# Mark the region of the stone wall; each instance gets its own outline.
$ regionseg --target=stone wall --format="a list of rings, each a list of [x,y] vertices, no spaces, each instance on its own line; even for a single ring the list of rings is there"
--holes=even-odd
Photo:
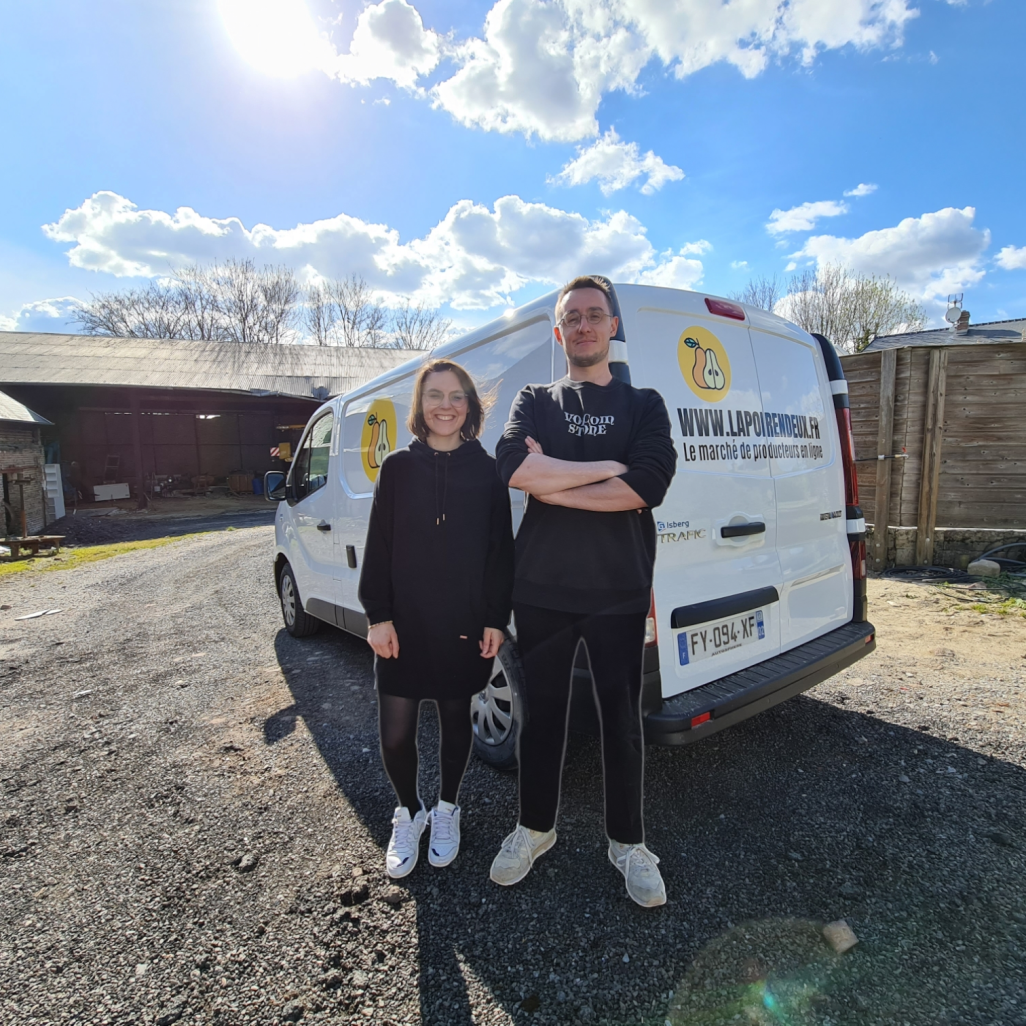
[[[44,460],[39,427],[28,424],[0,421],[0,468],[7,485],[7,520],[12,535],[20,536],[22,532],[22,510],[24,510],[27,530],[30,535],[45,529],[45,509],[43,464]],[[0,529],[7,527],[5,521],[0,519]]]
[[[1026,530],[947,528],[935,528],[933,565],[965,569],[969,563],[991,549],[1014,542],[1026,542]],[[887,553],[887,565],[911,566],[915,564],[916,541],[917,527],[891,527],[888,532]],[[874,527],[867,524],[867,539],[873,535]],[[1022,558],[1020,554],[1012,552],[1007,554],[1014,558]]]

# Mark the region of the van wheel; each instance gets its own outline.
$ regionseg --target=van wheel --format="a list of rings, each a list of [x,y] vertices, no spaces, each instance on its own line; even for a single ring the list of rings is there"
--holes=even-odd
[[[305,637],[316,633],[320,625],[320,620],[304,612],[292,569],[287,563],[282,569],[279,579],[279,594],[285,627],[292,637]]]
[[[515,642],[507,637],[493,663],[492,674],[486,687],[472,698],[471,711],[474,736],[473,746],[478,757],[487,764],[499,770],[508,770],[517,766],[517,740],[524,721],[523,684],[523,668]]]

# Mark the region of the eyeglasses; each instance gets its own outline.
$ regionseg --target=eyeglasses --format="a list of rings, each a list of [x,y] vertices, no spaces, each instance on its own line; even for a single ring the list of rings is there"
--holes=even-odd
[[[562,326],[567,329],[576,331],[582,325],[582,319],[592,326],[598,326],[604,319],[610,319],[613,315],[597,309],[591,309],[586,312],[583,319],[580,313],[573,311],[565,315],[558,323]]]
[[[468,394],[464,392],[460,391],[449,393],[448,396],[444,393],[438,390],[430,390],[423,393],[423,404],[431,407],[443,405],[447,397],[451,406],[459,408],[467,404],[468,398]]]

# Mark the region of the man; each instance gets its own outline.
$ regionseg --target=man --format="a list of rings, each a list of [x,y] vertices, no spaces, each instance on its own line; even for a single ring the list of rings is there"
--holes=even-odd
[[[645,846],[642,816],[643,742],[640,702],[645,621],[649,606],[656,540],[651,508],[660,505],[675,471],[676,459],[665,403],[654,389],[637,389],[613,377],[609,365],[610,340],[619,327],[606,283],[581,276],[564,287],[556,304],[556,338],[565,350],[570,374],[551,385],[529,385],[518,394],[496,451],[499,474],[508,485],[528,493],[527,507],[516,541],[516,576],[513,597],[518,643],[524,664],[527,718],[519,739],[520,818],[491,866],[491,879],[502,886],[517,883],[529,872],[534,860],[554,844],[574,658],[580,644],[586,649],[600,715],[609,858],[624,875],[629,896],[643,906],[661,905],[667,899],[655,856]]]

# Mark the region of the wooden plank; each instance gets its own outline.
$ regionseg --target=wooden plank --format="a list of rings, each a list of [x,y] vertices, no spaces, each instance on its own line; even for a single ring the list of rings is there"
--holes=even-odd
[[[889,458],[893,455],[893,445],[897,358],[897,350],[889,349],[881,353],[878,429],[877,438],[877,461],[875,471],[875,508],[873,512],[874,533],[872,538],[870,557],[873,570],[882,570],[886,567],[888,531],[891,511],[891,477],[894,460]]]
[[[920,456],[923,437],[923,425],[926,407],[923,397],[926,387],[927,352],[922,349],[905,349],[899,353],[896,379],[895,450],[901,449],[910,458],[899,461],[901,471],[897,486],[897,498],[892,497],[892,520],[898,527],[913,527],[917,525],[921,461]]]
[[[946,375],[948,359],[948,347],[936,347],[931,350],[929,357],[927,388],[928,405],[923,431],[922,460],[916,542],[916,564],[921,565],[932,565],[939,481],[943,440]]]

